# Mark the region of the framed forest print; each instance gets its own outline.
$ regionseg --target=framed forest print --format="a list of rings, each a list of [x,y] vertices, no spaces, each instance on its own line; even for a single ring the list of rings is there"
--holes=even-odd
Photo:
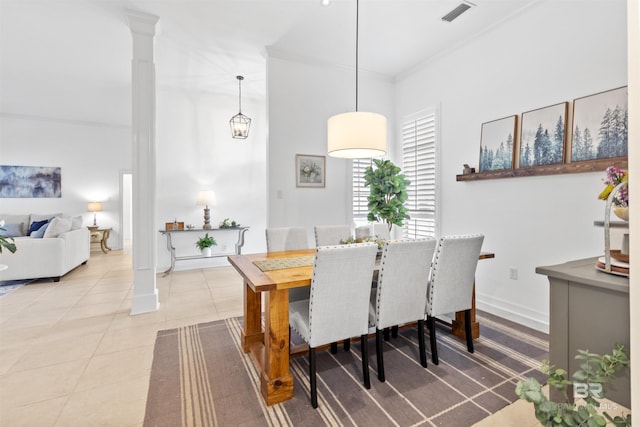
[[[522,122],[520,138],[519,167],[527,167],[543,165],[562,164],[564,160],[564,153],[566,137],[566,123],[568,103],[565,102],[522,113]]]
[[[481,129],[480,159],[479,164],[479,171],[501,170],[513,168],[514,153],[514,137],[516,130],[517,120],[517,116],[514,115],[482,124]]]
[[[627,86],[576,99],[573,102],[573,111],[572,138],[570,150],[570,161],[575,162],[605,158],[626,157],[628,153],[628,136],[627,132],[628,118],[628,99]]]

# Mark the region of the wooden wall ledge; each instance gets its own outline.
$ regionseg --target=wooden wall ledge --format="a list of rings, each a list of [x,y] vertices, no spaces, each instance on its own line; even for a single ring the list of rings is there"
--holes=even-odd
[[[628,160],[625,156],[624,158],[614,158],[600,159],[575,163],[540,166],[494,171],[485,171],[476,173],[456,175],[456,181],[470,181],[519,177],[536,176],[574,173],[595,172],[604,172],[608,166],[615,166],[622,169],[627,169],[628,165]]]

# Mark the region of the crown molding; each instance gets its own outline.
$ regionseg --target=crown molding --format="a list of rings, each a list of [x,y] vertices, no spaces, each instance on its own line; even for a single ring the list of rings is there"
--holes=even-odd
[[[69,124],[83,126],[123,129],[131,129],[131,125],[92,121],[51,117],[25,114],[13,113],[0,112],[0,118],[4,118],[17,120],[34,121],[43,121],[47,122]]]
[[[301,55],[295,54],[277,49],[271,46],[266,47],[267,58],[272,58],[317,67],[347,70],[355,72],[355,67]],[[375,72],[360,68],[358,71],[360,76],[365,75],[369,78],[391,84],[395,83],[395,77],[386,74]]]

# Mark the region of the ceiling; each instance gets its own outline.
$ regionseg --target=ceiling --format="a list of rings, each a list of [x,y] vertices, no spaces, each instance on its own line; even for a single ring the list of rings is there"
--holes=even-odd
[[[332,64],[353,68],[355,64],[355,0],[333,0],[329,6],[322,6],[319,0],[0,0],[0,108],[2,113],[63,118],[125,124],[130,122],[131,35],[126,23],[125,10],[132,9],[159,16],[155,48],[156,80],[159,87],[237,95],[237,74],[244,74],[243,97],[263,99],[266,91],[266,54],[301,61]],[[473,0],[474,6],[449,24],[440,18],[460,4],[463,0],[361,0],[359,8],[359,70],[381,74],[391,80],[462,45],[540,0]]]

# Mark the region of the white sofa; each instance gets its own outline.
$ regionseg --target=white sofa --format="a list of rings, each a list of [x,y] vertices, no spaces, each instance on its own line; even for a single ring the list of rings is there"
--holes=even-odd
[[[4,249],[0,255],[0,263],[9,266],[6,270],[0,272],[0,281],[46,278],[53,278],[54,282],[59,281],[62,276],[78,266],[86,263],[90,255],[90,233],[87,228],[81,226],[81,218],[64,218],[61,214],[47,215],[0,215],[0,220],[4,220],[6,230],[14,230],[20,228],[22,236],[13,237],[17,249],[14,254]],[[46,234],[41,238],[33,238],[26,235],[31,224],[44,218],[62,218],[55,222],[51,221],[50,226],[52,233]],[[53,227],[59,230],[66,230],[66,225],[72,223],[74,228],[58,233],[53,231]]]

